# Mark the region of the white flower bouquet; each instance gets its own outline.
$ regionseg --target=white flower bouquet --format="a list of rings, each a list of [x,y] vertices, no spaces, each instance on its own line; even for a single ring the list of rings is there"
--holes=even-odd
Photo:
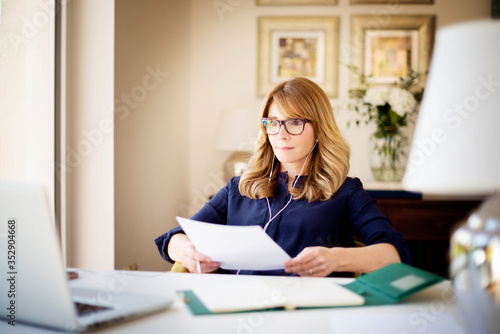
[[[367,84],[365,75],[360,75],[360,81],[363,87],[358,89],[349,90],[350,97],[355,99],[354,109],[362,119],[356,119],[356,124],[359,125],[363,118],[365,124],[372,122],[376,123],[379,132],[385,133],[385,128],[389,131],[397,131],[402,126],[406,126],[408,118],[413,114],[417,113],[417,109],[422,97],[423,89],[415,85],[419,75],[414,72],[410,72],[407,78],[402,78],[393,86],[384,86],[380,85],[371,87]],[[358,73],[358,69],[353,66],[348,66],[353,72]]]
[[[372,151],[376,154],[371,159],[373,175],[376,179],[382,181],[398,181],[403,177],[406,161],[406,149],[408,145],[408,138],[400,132],[400,128],[406,126],[412,115],[416,114],[423,94],[423,89],[415,84],[419,76],[416,72],[410,72],[406,78],[401,78],[395,85],[385,86],[380,85],[369,87],[365,75],[360,75],[356,67],[349,65],[349,69],[360,76],[361,88],[350,90],[350,97],[356,101],[350,106],[360,117],[355,121],[358,126],[363,120],[365,124],[376,123],[377,129],[371,138],[373,142]]]

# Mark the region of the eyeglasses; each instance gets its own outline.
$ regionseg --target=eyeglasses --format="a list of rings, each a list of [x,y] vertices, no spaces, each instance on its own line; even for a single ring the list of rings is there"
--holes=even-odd
[[[311,121],[304,119],[295,119],[279,120],[268,118],[262,118],[261,121],[263,127],[265,131],[268,135],[276,135],[280,132],[281,125],[284,125],[286,131],[291,135],[300,135],[304,130],[305,124]]]

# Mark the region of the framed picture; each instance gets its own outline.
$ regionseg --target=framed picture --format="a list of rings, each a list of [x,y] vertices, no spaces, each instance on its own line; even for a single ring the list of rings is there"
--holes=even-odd
[[[410,70],[420,73],[422,82],[425,82],[433,46],[435,26],[435,17],[431,15],[393,15],[388,21],[376,21],[373,16],[363,16],[353,15],[351,19],[351,42],[349,51],[352,65],[356,66],[361,72],[367,76],[367,81],[373,83],[390,84],[402,77],[406,77]],[[351,88],[359,87],[359,76],[351,74]]]
[[[337,0],[256,0],[256,5],[259,6],[265,6],[270,5],[268,6],[283,5],[337,5]]]
[[[401,4],[433,4],[435,0],[399,0],[396,2],[393,0],[350,0],[350,4],[396,4],[394,3]]]
[[[367,82],[378,83],[393,83],[399,79],[407,76],[411,70],[418,72],[418,31],[414,30],[367,30],[365,37],[364,73],[367,77]]]
[[[279,83],[297,76],[307,77],[319,84],[329,97],[337,97],[338,60],[339,28],[339,18],[330,16],[326,17],[306,17],[258,17],[258,64],[257,93],[261,98]]]

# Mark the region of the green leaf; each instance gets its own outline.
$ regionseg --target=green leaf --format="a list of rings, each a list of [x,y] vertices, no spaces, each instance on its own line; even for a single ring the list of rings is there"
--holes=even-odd
[[[391,109],[389,111],[389,115],[391,124],[397,124],[401,117]]]

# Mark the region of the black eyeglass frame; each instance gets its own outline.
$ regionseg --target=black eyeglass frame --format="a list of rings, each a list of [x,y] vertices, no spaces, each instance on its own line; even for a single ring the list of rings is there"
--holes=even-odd
[[[261,124],[264,131],[267,135],[278,135],[282,125],[285,129],[288,134],[293,135],[301,135],[303,132],[305,128],[306,123],[311,123],[311,121],[306,119],[296,118],[287,119],[283,120],[279,120],[271,118],[262,118],[261,120]],[[291,121],[296,121],[298,120],[303,122],[303,126],[301,132],[297,134],[293,134],[288,131],[286,124],[286,122]],[[265,121],[275,121],[279,123],[278,132],[273,134],[270,134],[267,130],[264,124]]]

